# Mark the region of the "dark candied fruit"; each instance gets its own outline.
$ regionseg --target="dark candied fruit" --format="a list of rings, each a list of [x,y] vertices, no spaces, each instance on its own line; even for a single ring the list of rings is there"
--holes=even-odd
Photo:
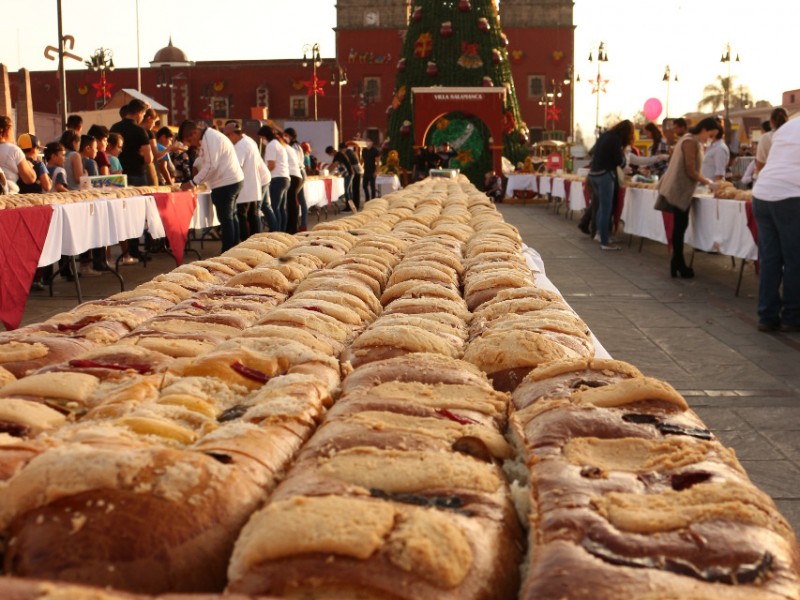
[[[219,423],[223,423],[235,420],[240,418],[246,413],[249,408],[248,406],[239,404],[232,407],[224,411],[216,418]]]

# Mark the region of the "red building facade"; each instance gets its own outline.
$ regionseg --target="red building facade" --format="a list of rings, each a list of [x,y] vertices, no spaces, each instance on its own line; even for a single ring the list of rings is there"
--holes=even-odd
[[[315,98],[318,118],[340,122],[344,140],[357,136],[381,140],[385,134],[388,108],[392,100],[397,60],[400,56],[411,4],[409,0],[337,0],[336,58],[323,58],[316,70],[319,94],[309,93],[314,68],[310,61],[304,68],[298,47],[298,60],[193,61],[171,43],[156,54],[150,66],[141,69],[141,92],[168,107],[171,125],[186,119],[253,119],[266,109],[269,118],[277,121],[313,119]],[[541,138],[543,129],[571,132],[572,102],[573,25],[571,0],[501,0],[500,9],[501,22],[510,42],[508,48],[521,112],[534,141]],[[92,110],[103,105],[102,94],[92,85],[99,82],[99,75],[87,69],[67,71],[68,112]],[[53,71],[31,72],[31,90],[35,112],[60,114],[57,72]],[[105,75],[110,93],[123,88],[137,88],[137,69],[118,69]],[[16,97],[16,76],[11,75],[12,97]]]

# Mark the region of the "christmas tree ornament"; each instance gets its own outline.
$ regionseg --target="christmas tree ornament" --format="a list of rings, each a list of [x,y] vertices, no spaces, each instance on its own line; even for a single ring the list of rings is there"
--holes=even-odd
[[[394,111],[394,107],[392,105],[388,105],[385,112],[388,115],[392,115],[390,114]]]
[[[422,19],[423,14],[423,10],[421,6],[415,6],[412,13],[412,21],[416,23],[420,22]]]
[[[462,12],[469,12],[472,8],[470,1],[471,0],[459,0],[458,5],[458,9]]]
[[[500,50],[496,48],[492,48],[492,62],[496,65],[501,63],[502,61],[502,54]]]
[[[452,22],[450,21],[446,21],[441,24],[439,33],[441,37],[446,38],[450,37],[453,33]]]
[[[428,61],[426,70],[426,74],[431,77],[434,77],[438,75],[439,71],[437,63],[434,61]]]
[[[475,69],[480,68],[484,65],[483,61],[479,55],[479,43],[474,43],[462,42],[461,47],[462,53],[456,62],[460,66],[469,69]]]
[[[513,111],[509,110],[504,114],[503,120],[504,128],[504,133],[508,134],[512,133],[516,128],[516,119],[514,115]]]
[[[503,47],[507,47],[509,43],[509,41],[505,33],[501,33],[500,36],[501,42],[503,46]]]
[[[424,32],[419,35],[414,45],[414,55],[418,58],[426,58],[432,53],[433,47],[433,40],[430,33]]]
[[[396,67],[398,72],[404,72],[406,69],[406,60],[405,58],[401,58],[397,63]]]
[[[400,129],[400,133],[403,135],[409,135],[411,131],[411,121],[409,120],[404,120],[402,124]]]
[[[485,33],[490,31],[490,25],[488,20],[485,16],[478,19],[477,24],[478,30]]]
[[[482,82],[483,87],[493,87],[494,85],[492,78],[489,76],[484,76]]]

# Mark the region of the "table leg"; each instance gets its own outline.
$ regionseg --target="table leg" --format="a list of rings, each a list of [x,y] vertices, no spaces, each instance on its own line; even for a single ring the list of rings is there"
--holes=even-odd
[[[75,256],[70,256],[70,263],[74,277],[74,282],[77,295],[78,303],[82,304],[83,301],[81,287],[80,285],[78,267]]]
[[[737,284],[735,292],[735,297],[738,297],[742,281],[744,268],[747,261],[745,259],[741,259],[741,263],[738,276]]]
[[[114,268],[109,264],[107,254],[103,263],[108,267],[108,271],[115,276],[118,280],[120,284],[120,291],[124,291],[124,281],[118,271],[119,267],[119,258],[115,263]]]

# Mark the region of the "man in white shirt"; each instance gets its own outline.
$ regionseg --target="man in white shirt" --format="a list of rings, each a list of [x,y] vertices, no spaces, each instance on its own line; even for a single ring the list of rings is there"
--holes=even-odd
[[[199,171],[192,179],[181,186],[182,190],[191,189],[205,182],[211,190],[211,198],[220,224],[222,244],[221,251],[224,252],[239,243],[239,228],[236,210],[236,200],[243,186],[244,174],[232,143],[226,136],[210,127],[201,130],[196,123],[191,121],[183,121],[180,130],[182,143],[199,149],[198,160],[200,164]]]
[[[758,228],[759,263],[758,330],[766,332],[800,332],[800,119],[795,119],[783,125],[774,133],[768,161],[760,173],[753,189],[753,212]]]
[[[730,157],[730,150],[723,140],[724,136],[723,131],[716,131],[717,138],[712,141],[710,146],[705,152],[701,170],[703,176],[708,179],[714,181],[724,181]]]
[[[223,132],[233,145],[244,175],[243,185],[236,202],[237,218],[239,227],[240,241],[244,241],[251,235],[261,232],[261,221],[259,215],[259,204],[262,197],[262,187],[267,183],[262,181],[259,163],[264,164],[264,171],[268,172],[262,159],[257,145],[253,139],[243,133],[236,121],[229,121],[224,127]]]

